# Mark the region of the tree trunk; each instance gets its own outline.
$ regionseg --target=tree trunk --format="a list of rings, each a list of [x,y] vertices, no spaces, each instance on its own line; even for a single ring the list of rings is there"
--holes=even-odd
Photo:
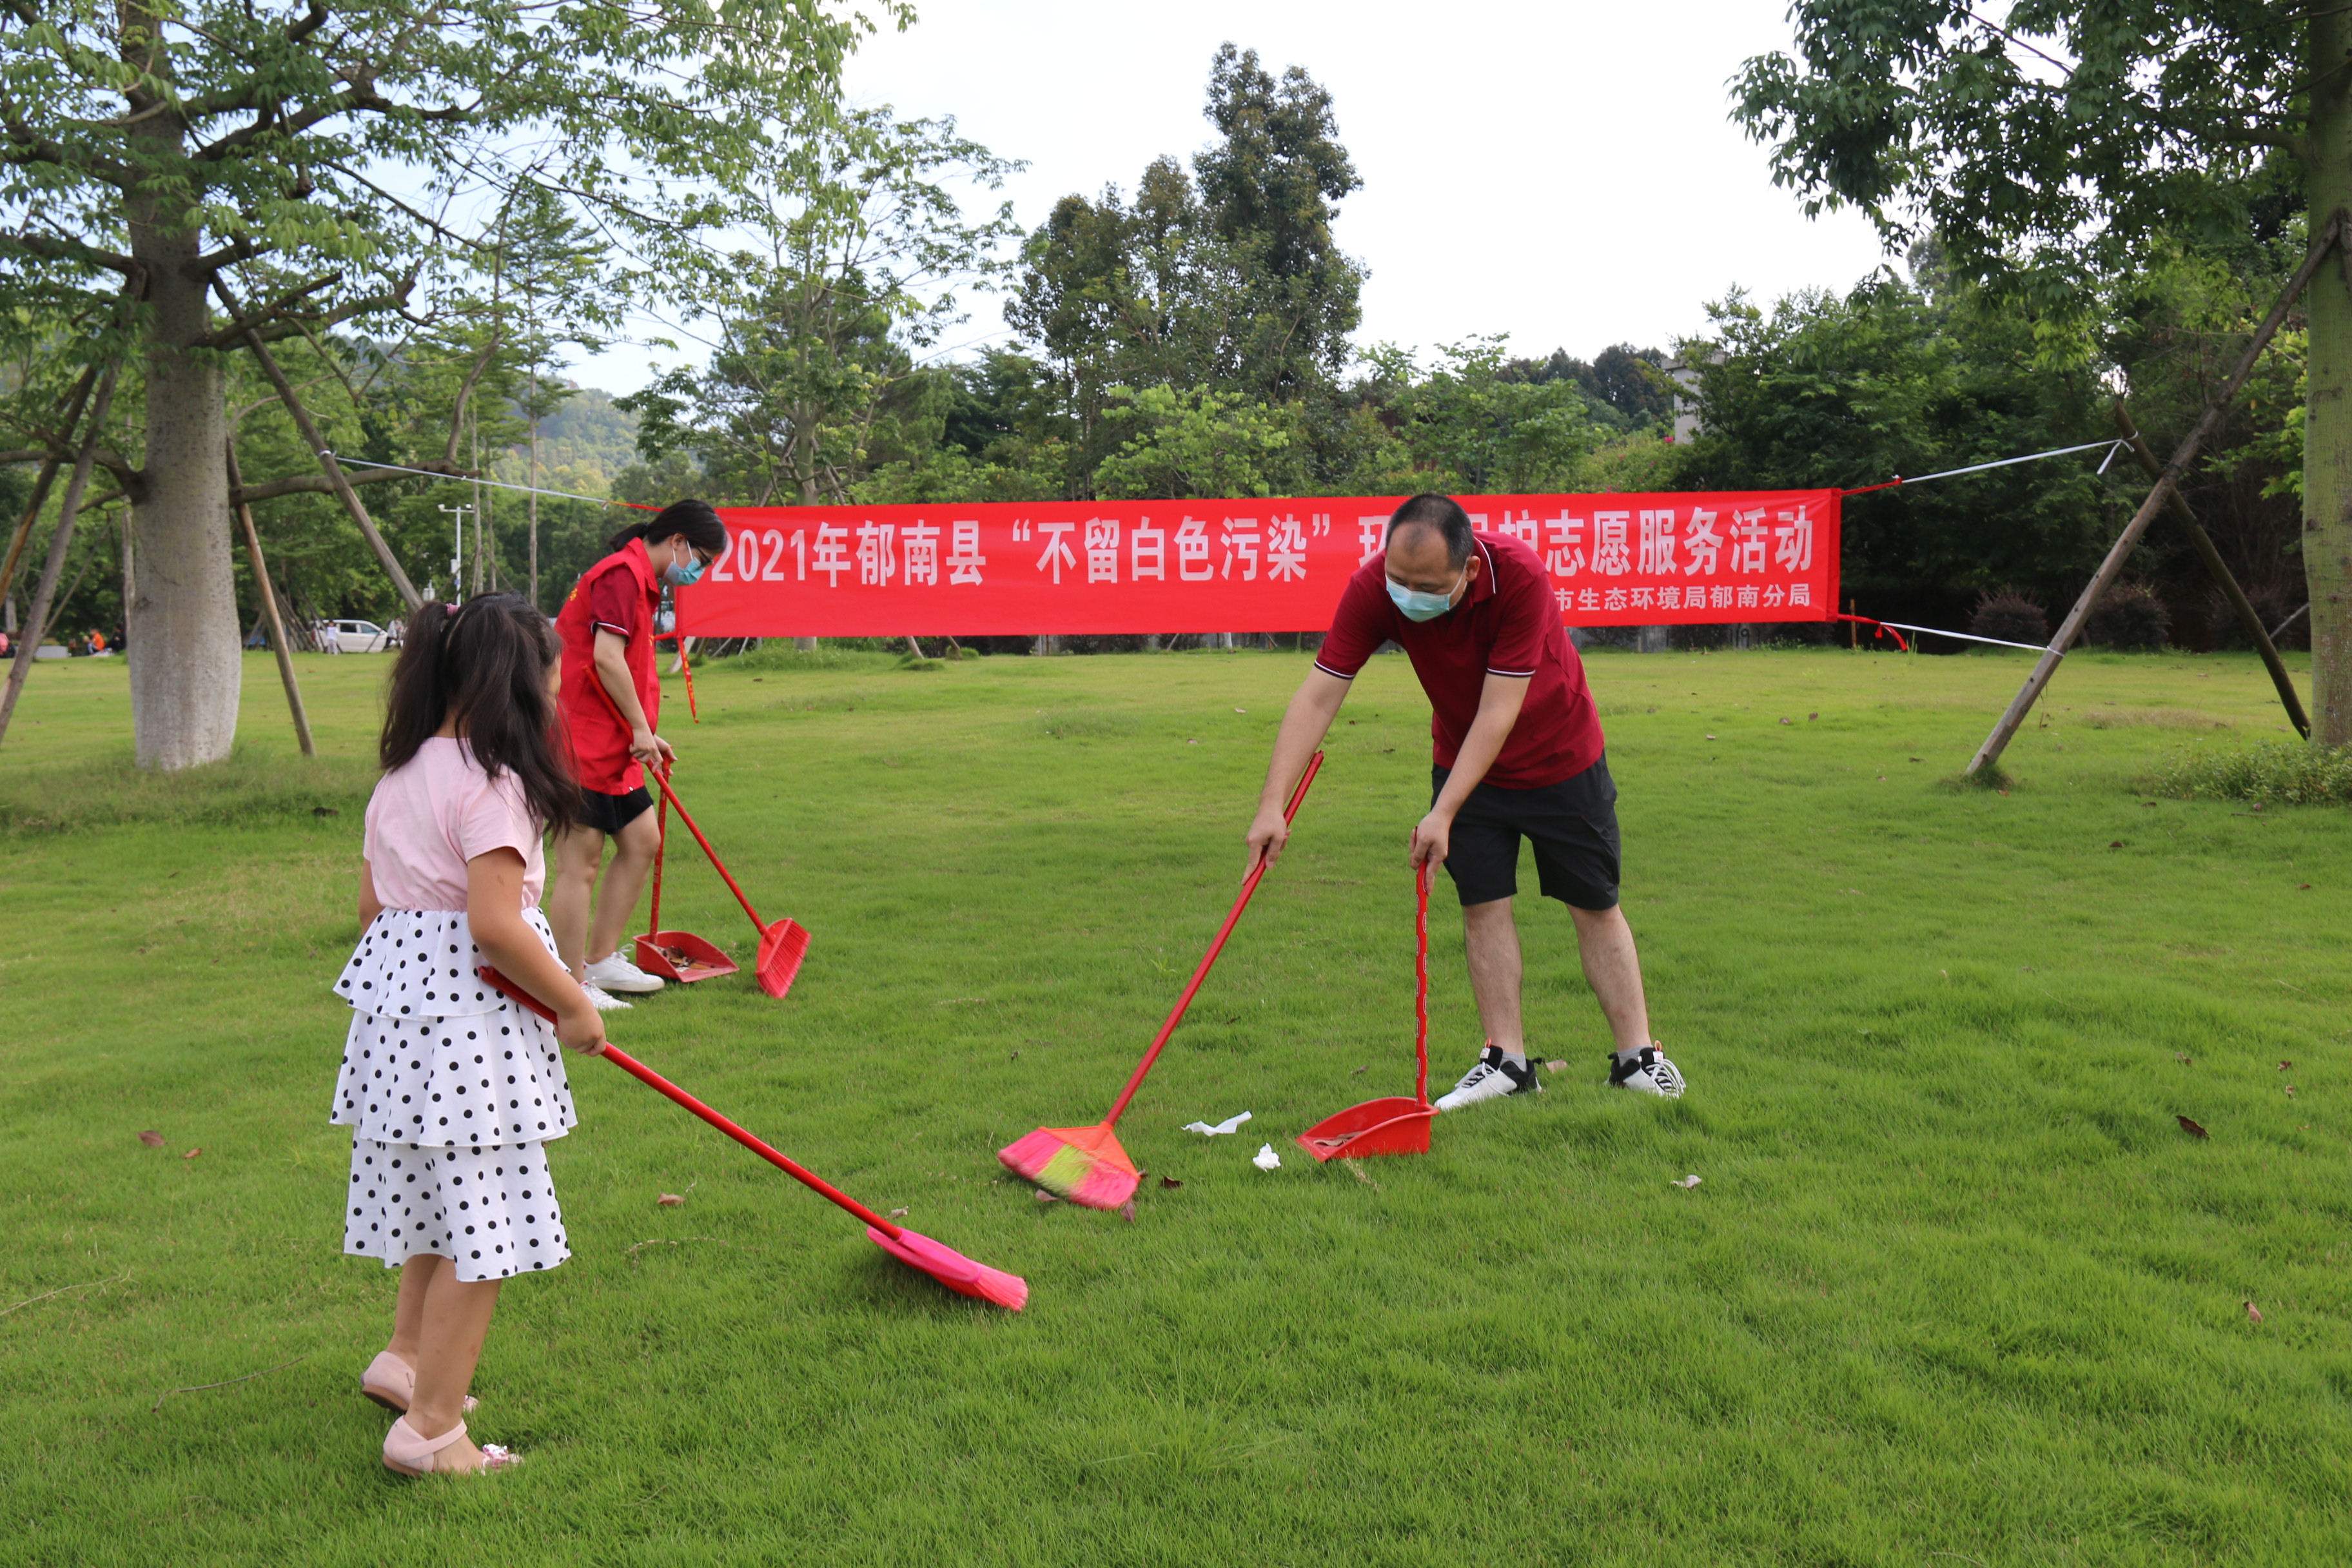
[[[138,572],[137,597],[124,607],[137,765],[172,771],[226,759],[236,734],[242,665],[232,565],[229,502],[222,454],[226,438],[223,377],[215,361],[190,350],[211,328],[206,277],[195,269],[202,237],[191,212],[141,196],[128,204],[132,252],[145,267],[150,329],[144,392],[144,474],[131,510]],[[178,132],[158,116],[152,136],[172,145],[153,151],[176,154]]]
[[[2341,247],[2335,260],[2314,283],[2308,295],[2307,399],[2304,459],[2304,563],[2309,589],[2313,683],[2312,741],[2329,747],[2352,743],[2352,261]],[[2352,203],[2352,14],[2340,8],[2320,8],[2307,26],[2313,89],[2306,176],[2307,209],[2315,225]]]

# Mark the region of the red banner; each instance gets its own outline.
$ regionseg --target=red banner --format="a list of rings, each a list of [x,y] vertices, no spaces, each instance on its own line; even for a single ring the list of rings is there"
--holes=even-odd
[[[681,621],[691,635],[714,637],[1095,634],[1325,630],[1348,576],[1381,547],[1384,524],[1402,496],[1261,500],[721,509],[733,542],[698,584],[681,593]],[[1827,620],[1838,605],[1840,490],[1459,497],[1479,528],[1518,536],[1546,563],[1564,621],[1583,626]]]

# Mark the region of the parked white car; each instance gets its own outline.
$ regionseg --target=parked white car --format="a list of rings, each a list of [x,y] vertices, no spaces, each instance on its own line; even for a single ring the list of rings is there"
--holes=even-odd
[[[373,623],[363,620],[342,619],[331,623],[335,629],[338,650],[343,653],[371,653],[387,651],[393,647],[393,640],[388,631]]]

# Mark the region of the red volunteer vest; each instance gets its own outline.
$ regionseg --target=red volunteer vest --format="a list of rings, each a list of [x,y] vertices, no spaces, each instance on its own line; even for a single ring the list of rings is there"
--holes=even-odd
[[[653,641],[654,620],[659,599],[659,584],[643,540],[634,540],[585,572],[560,608],[555,625],[562,645],[559,707],[566,727],[575,776],[582,788],[607,795],[625,795],[645,784],[643,767],[629,755],[630,732],[602,689],[592,661],[596,633],[590,605],[590,584],[610,572],[627,572],[644,600],[635,632],[625,644],[625,658],[648,725],[657,727],[660,695]]]

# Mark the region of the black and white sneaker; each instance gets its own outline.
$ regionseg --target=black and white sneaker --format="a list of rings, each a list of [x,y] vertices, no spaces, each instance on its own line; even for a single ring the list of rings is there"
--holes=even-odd
[[[1483,1050],[1477,1061],[1452,1090],[1433,1102],[1439,1111],[1449,1111],[1496,1098],[1524,1092],[1542,1092],[1536,1067],[1530,1062],[1511,1062],[1499,1048],[1489,1043]]]
[[[1654,1047],[1643,1047],[1633,1058],[1623,1058],[1611,1052],[1610,1085],[1614,1087],[1665,1098],[1681,1098],[1686,1087],[1676,1067]]]

